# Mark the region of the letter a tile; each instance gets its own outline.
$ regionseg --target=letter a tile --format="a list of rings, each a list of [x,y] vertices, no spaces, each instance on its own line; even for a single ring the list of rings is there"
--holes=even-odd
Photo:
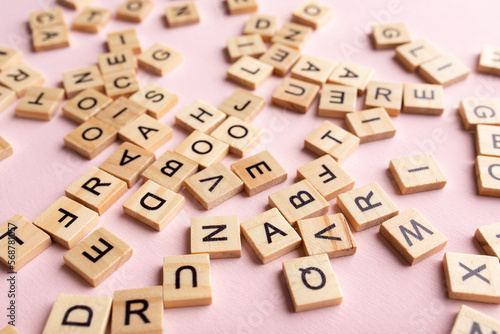
[[[241,243],[239,217],[236,214],[231,216],[199,217],[191,217],[191,253],[194,254],[208,253],[211,259],[218,258],[237,258],[241,257]]]
[[[148,115],[143,114],[138,117],[123,127],[119,132],[119,137],[121,140],[128,141],[149,151],[153,152],[163,145],[173,137],[173,131],[171,128]]]
[[[456,318],[452,329],[450,334],[476,334],[487,333],[489,334],[500,333],[500,321],[494,318],[480,312],[463,304]]]

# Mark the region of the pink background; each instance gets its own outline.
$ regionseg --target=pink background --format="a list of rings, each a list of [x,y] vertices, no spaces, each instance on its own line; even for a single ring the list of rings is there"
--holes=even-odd
[[[375,80],[395,82],[422,82],[417,75],[406,72],[393,58],[394,51],[373,51],[366,33],[373,23],[379,21],[404,21],[408,23],[413,39],[427,38],[443,52],[454,55],[473,69],[468,79],[445,89],[446,109],[442,117],[403,114],[393,119],[398,129],[396,138],[361,145],[342,165],[356,179],[356,188],[377,180],[403,212],[415,206],[449,239],[446,251],[485,254],[473,237],[476,227],[500,221],[497,198],[477,196],[473,164],[475,153],[473,134],[463,130],[457,110],[460,99],[467,97],[500,97],[500,78],[475,73],[477,58],[483,44],[498,44],[498,13],[500,6],[497,1],[471,2],[439,1],[395,1],[328,1],[335,9],[335,17],[322,28],[314,32],[302,52],[336,61],[347,59],[375,68]],[[292,303],[282,275],[281,261],[305,255],[301,248],[263,266],[244,239],[242,258],[213,260],[211,266],[213,289],[213,305],[209,306],[165,310],[165,332],[247,333],[256,332],[355,332],[448,333],[462,303],[500,319],[500,306],[451,300],[446,297],[441,252],[411,268],[380,235],[377,227],[354,234],[359,251],[353,256],[331,260],[344,294],[343,305],[297,314],[293,313]],[[303,139],[326,119],[317,116],[317,100],[306,115],[283,110],[270,104],[270,97],[282,78],[272,77],[255,93],[266,98],[268,105],[253,123],[266,131],[264,138],[252,154],[268,148],[289,173],[287,182],[250,198],[243,193],[207,212],[183,189],[187,205],[160,234],[124,214],[121,205],[141,184],[134,186],[101,217],[98,227],[104,226],[133,246],[134,254],[128,262],[98,287],[93,288],[63,264],[64,248],[55,243],[18,273],[18,328],[23,333],[40,333],[58,293],[69,293],[112,296],[114,290],[162,284],[161,269],[163,256],[189,253],[189,219],[194,216],[228,215],[237,214],[244,221],[268,209],[267,198],[269,194],[293,183],[297,168],[317,157],[303,149]],[[34,54],[30,50],[30,38],[26,28],[28,13],[54,3],[48,0],[24,0],[6,3],[0,13],[1,31],[0,44],[21,49],[27,62],[45,75],[48,87],[60,85],[62,72],[95,64],[97,55],[106,51],[106,33],[127,28],[136,28],[144,50],[157,41],[183,52],[184,63],[163,78],[139,72],[140,83],[155,82],[178,94],[181,102],[160,121],[174,128],[174,138],[156,152],[158,157],[168,149],[173,150],[188,134],[174,125],[174,115],[197,98],[218,106],[238,87],[224,78],[229,64],[225,57],[225,39],[240,35],[248,15],[227,16],[222,1],[208,0],[196,1],[203,21],[197,25],[172,29],[165,27],[163,20],[164,6],[175,1],[157,1],[153,10],[142,24],[125,23],[113,19],[99,35],[71,31],[72,48]],[[45,122],[16,118],[12,106],[0,114],[0,134],[14,146],[15,154],[0,163],[0,222],[20,213],[31,221],[63,194],[66,187],[92,166],[97,166],[119,146],[118,141],[90,162],[63,146],[63,139],[76,125],[59,114],[51,122]],[[425,152],[432,152],[448,179],[448,185],[442,190],[402,196],[388,171],[389,161],[393,158]],[[300,1],[260,0],[259,13],[277,15],[282,23],[290,19],[292,10]],[[0,329],[6,322],[4,315],[7,302],[6,273],[0,273]],[[115,12],[122,0],[97,0],[95,6],[108,8]],[[77,13],[64,9],[65,20],[69,24]],[[237,160],[233,155],[223,159],[227,166]],[[345,126],[344,120],[332,119],[335,124]],[[330,213],[339,212],[334,200]],[[358,110],[363,108],[363,97],[358,100]]]

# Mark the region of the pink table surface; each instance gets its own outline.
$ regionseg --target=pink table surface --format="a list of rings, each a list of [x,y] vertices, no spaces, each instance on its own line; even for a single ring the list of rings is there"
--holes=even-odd
[[[403,114],[393,119],[398,129],[396,138],[361,145],[342,165],[355,178],[357,187],[376,181],[386,190],[401,211],[416,207],[449,239],[446,251],[485,254],[473,237],[476,227],[500,221],[498,199],[478,196],[473,165],[475,154],[473,133],[464,131],[456,108],[464,97],[500,97],[500,79],[475,72],[478,53],[484,44],[498,44],[498,2],[412,1],[389,1],[328,1],[335,9],[334,18],[311,36],[302,52],[336,61],[347,59],[375,68],[375,80],[398,82],[423,82],[417,75],[406,72],[393,58],[394,51],[374,51],[366,33],[375,21],[406,21],[414,38],[427,38],[444,52],[456,56],[473,69],[468,79],[445,89],[446,109],[442,117]],[[165,310],[165,332],[228,333],[288,332],[389,333],[448,333],[462,303],[500,319],[500,306],[447,299],[441,252],[412,267],[382,238],[377,227],[354,234],[358,247],[356,255],[330,260],[344,294],[343,305],[295,314],[281,269],[283,260],[305,256],[300,248],[263,266],[244,239],[242,258],[211,260],[214,305]],[[244,221],[268,209],[267,195],[293,183],[298,167],[317,157],[303,149],[303,139],[326,119],[317,116],[317,100],[306,115],[283,110],[272,105],[269,98],[282,79],[274,76],[255,92],[269,102],[253,123],[265,131],[264,138],[252,154],[268,148],[290,175],[285,183],[252,197],[242,193],[210,211],[205,211],[185,189],[186,206],[162,232],[157,232],[124,214],[121,205],[141,184],[135,185],[101,217],[98,227],[104,226],[133,246],[134,254],[128,262],[98,287],[92,287],[63,264],[62,256],[68,251],[55,243],[18,273],[17,325],[21,333],[40,333],[58,293],[112,296],[113,290],[162,285],[162,257],[189,253],[190,217],[237,214]],[[175,1],[156,1],[154,9],[142,24],[124,23],[114,19],[97,35],[71,31],[72,48],[34,54],[30,50],[30,38],[26,28],[28,13],[54,3],[48,0],[25,0],[6,3],[0,12],[0,44],[22,49],[27,62],[45,75],[48,86],[60,85],[62,72],[95,64],[98,54],[106,52],[106,33],[127,28],[136,28],[144,49],[159,41],[181,51],[184,57],[182,65],[164,77],[156,77],[139,70],[140,83],[155,82],[178,94],[181,102],[160,121],[174,128],[174,138],[155,152],[159,156],[168,149],[174,149],[188,134],[174,125],[174,115],[194,100],[201,99],[218,106],[238,87],[224,78],[229,64],[225,57],[225,39],[240,34],[249,15],[227,16],[220,0],[196,1],[202,16],[201,24],[173,29],[166,28],[163,19],[164,7]],[[119,146],[118,141],[90,162],[64,147],[62,138],[76,126],[59,113],[51,122],[16,118],[13,105],[0,114],[0,134],[13,144],[15,154],[0,163],[0,222],[20,213],[32,221],[64,193],[64,189],[90,167],[97,166]],[[432,153],[449,180],[444,190],[402,196],[388,170],[389,161],[393,158],[426,152]],[[300,1],[260,0],[260,13],[277,15],[282,23],[289,20],[293,9]],[[0,275],[0,327],[6,324],[7,275],[3,269]],[[115,11],[122,0],[98,0],[93,4]],[[70,24],[77,12],[64,9],[65,21]],[[223,162],[228,166],[238,159],[229,155]],[[330,213],[340,212],[333,199]],[[343,120],[331,119],[335,124],[346,126]],[[358,100],[358,109],[362,109],[364,97]]]

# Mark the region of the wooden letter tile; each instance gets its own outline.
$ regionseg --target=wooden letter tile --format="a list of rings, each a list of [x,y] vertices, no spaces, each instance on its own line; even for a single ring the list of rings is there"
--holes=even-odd
[[[113,303],[111,323],[111,329],[110,333],[115,334],[127,333],[142,334],[163,334],[163,319],[164,315],[163,298],[163,290],[162,286],[153,286],[149,287],[123,290],[115,290],[113,298]]]
[[[227,4],[229,11],[230,15],[243,14],[255,12],[258,10],[258,5],[257,0],[227,0]]]
[[[55,115],[64,99],[64,90],[58,88],[36,87],[29,88],[16,107],[16,116],[26,118],[48,121]]]
[[[272,95],[272,103],[286,109],[302,113],[306,113],[316,98],[319,92],[320,86],[292,78],[286,77],[277,88]]]
[[[6,326],[0,329],[0,334],[21,334],[17,331],[16,327],[9,324],[6,325]]]
[[[272,75],[273,71],[273,67],[263,62],[249,56],[243,56],[232,65],[230,67],[227,71],[227,78],[245,87],[250,89],[255,90],[259,87]]]
[[[486,253],[486,254],[500,258],[500,223],[490,224],[491,225],[482,226],[477,229],[475,233],[475,237]]]
[[[186,188],[206,210],[209,210],[231,198],[243,190],[243,182],[221,162],[219,162],[187,178],[184,183]]]
[[[111,18],[112,14],[110,10],[102,8],[86,7],[79,13],[73,21],[72,25],[72,29],[84,32],[93,33],[97,34],[105,27]]]
[[[70,41],[68,28],[64,25],[59,25],[50,27],[34,29],[32,33],[33,41],[33,48],[35,52],[47,51],[50,50],[69,47],[70,45]]]
[[[67,135],[64,138],[64,142],[67,147],[73,150],[80,155],[88,159],[93,159],[108,147],[114,143],[117,137],[118,131],[111,126],[93,117],[83,123]]]
[[[229,116],[233,116],[242,119],[243,121],[250,122],[261,112],[264,107],[266,103],[265,99],[259,96],[253,94],[246,90],[239,88],[237,88],[233,94],[220,105],[218,109],[223,112]]]
[[[465,254],[458,253],[446,252],[443,259],[444,272],[448,291],[448,298],[453,299],[466,300],[479,302],[500,304],[500,266],[499,259],[493,256]]]
[[[402,107],[403,95],[403,85],[401,84],[384,82],[375,81],[371,81],[368,85],[366,94],[365,103],[365,108],[375,108],[380,107],[384,108],[390,116],[399,116]]]
[[[149,226],[158,231],[163,230],[166,226],[180,211],[184,206],[185,201],[184,197],[152,181],[148,180],[123,204],[123,209],[126,214]]]
[[[389,168],[402,194],[408,194],[444,188],[447,182],[446,178],[431,154],[423,154],[413,156],[394,159],[390,162]]]
[[[465,129],[469,131],[472,130],[476,130],[477,124],[496,125],[500,125],[500,99],[496,98],[489,99],[485,99],[467,98],[469,99],[464,99],[460,102],[459,111]]]
[[[500,321],[492,317],[486,315],[480,312],[465,305],[462,305],[460,310],[456,318],[452,329],[450,334],[490,333],[496,333],[500,332]]]
[[[29,13],[29,26],[32,31],[37,29],[56,26],[65,25],[64,19],[61,7],[57,7],[47,8]]]
[[[263,135],[263,130],[236,117],[229,117],[219,126],[211,134],[211,136],[224,142],[229,145],[229,151],[233,154],[239,157],[242,157],[248,153],[261,139]]]
[[[314,186],[327,201],[332,200],[340,194],[352,189],[354,188],[355,181],[330,155],[325,155],[297,169],[297,178],[300,180],[306,179]]]
[[[113,52],[117,51],[121,51],[127,49],[131,49],[134,54],[140,54],[142,51],[141,45],[137,34],[135,29],[127,29],[129,30],[118,31],[107,34],[107,43],[109,51]]]
[[[489,45],[484,45],[481,53],[479,58],[479,62],[477,67],[477,71],[479,72],[496,75],[500,75],[500,48],[495,46]]]
[[[191,217],[191,254],[198,254],[207,253],[211,259],[218,258],[237,258],[241,257],[241,244],[239,219],[236,214],[231,216],[197,217]]]
[[[105,108],[101,111],[96,114],[96,118],[110,125],[118,130],[120,130],[126,125],[141,115],[146,113],[146,108],[143,107],[132,101],[128,98],[121,96],[115,100]]]
[[[163,145],[173,137],[173,130],[167,126],[146,114],[143,114],[138,117],[121,128],[119,132],[119,138],[124,141],[128,141],[149,151],[153,152]]]
[[[99,222],[99,217],[97,213],[81,204],[66,197],[62,196],[34,220],[33,224],[46,232],[54,241],[67,248],[70,249],[88,234]]]
[[[137,71],[137,64],[133,54],[132,50],[128,49],[121,50],[98,55],[98,62],[101,73],[105,75],[106,74],[114,72],[120,72],[128,70],[132,70]]]
[[[478,125],[476,133],[476,146],[478,155],[482,155],[500,157],[500,126]]]
[[[291,47],[300,50],[305,44],[312,34],[313,29],[305,25],[289,22],[285,22],[278,31],[274,37],[273,35],[272,42],[275,43],[280,43]]]
[[[283,77],[288,73],[295,63],[299,60],[300,56],[300,51],[292,47],[279,43],[275,43],[258,59],[263,62],[270,65],[274,67],[273,74]]]
[[[440,115],[443,113],[445,104],[444,99],[444,93],[443,86],[432,84],[404,84],[403,93],[403,107],[402,111],[406,113],[410,113],[432,115]]]
[[[475,163],[477,186],[478,184],[478,192],[480,195],[489,196],[500,197],[500,158],[482,156],[478,156]]]
[[[86,206],[101,215],[128,190],[125,182],[97,168],[93,167],[65,189],[66,196]]]
[[[231,63],[237,60],[243,56],[249,56],[258,57],[266,51],[266,47],[261,36],[256,34],[252,35],[245,35],[227,39],[227,50]]]
[[[0,113],[6,109],[10,106],[17,100],[17,96],[15,92],[12,90],[8,88],[0,86]]]
[[[256,34],[260,35],[265,42],[270,42],[277,30],[278,20],[278,16],[259,14],[251,14],[246,24],[243,31],[244,35],[251,35]]]
[[[210,305],[212,302],[212,292],[210,274],[210,260],[208,254],[189,254],[191,255],[168,256],[164,257],[163,264],[163,296],[164,308],[172,308],[205,305]]]
[[[418,70],[420,75],[427,81],[434,84],[439,84],[445,86],[447,86],[466,79],[466,77],[470,74],[471,70],[464,63],[452,56],[448,55],[443,55],[421,65]]]
[[[309,82],[314,84],[321,85],[326,82],[331,73],[335,67],[335,63],[324,59],[309,55],[302,55],[302,56],[292,69],[291,72],[291,76],[298,79]]]
[[[326,253],[329,258],[333,258],[352,255],[356,254],[357,246],[347,222],[343,214],[339,213],[337,214],[324,216],[301,220],[297,222],[298,230],[302,238],[304,250],[307,256],[316,255]]]
[[[52,242],[49,236],[43,231],[34,225],[21,215],[17,214],[0,226],[0,262],[7,267],[9,271],[15,272],[20,270],[23,266],[41,253],[50,246]]]
[[[95,0],[57,0],[57,4],[58,3],[70,9],[77,10],[81,10],[86,7],[92,2]]]
[[[65,264],[93,286],[96,286],[100,284],[126,262],[129,260],[132,255],[133,251],[130,245],[129,245],[105,228],[101,227],[95,231],[76,246],[67,252],[63,257]]]
[[[337,197],[337,204],[356,231],[362,231],[382,223],[398,214],[399,210],[390,198],[377,182],[374,182],[365,186],[351,190],[345,193],[341,194]]]
[[[105,87],[106,95],[114,99],[120,96],[125,96],[127,97],[140,90],[139,82],[136,77],[136,70],[124,70],[126,71],[109,73],[103,75],[104,87]]]
[[[304,139],[304,147],[309,150],[318,155],[328,154],[334,158],[339,163],[343,161],[359,146],[360,140],[359,138],[347,131],[328,121],[325,122]]]
[[[421,65],[438,57],[441,55],[440,51],[435,48],[432,44],[427,41],[422,39],[409,43],[401,45],[397,47],[395,53],[395,57],[405,68],[411,72],[416,71]]]
[[[302,180],[288,187],[271,194],[268,198],[269,205],[278,209],[288,222],[294,227],[298,220],[303,219],[321,216],[326,214],[329,209],[329,204],[313,186],[306,180]]]
[[[341,304],[343,300],[342,292],[328,257],[325,253],[317,255],[304,257],[283,261],[283,270],[288,288],[290,292],[295,310],[295,312],[301,312]]]
[[[23,96],[29,88],[38,86],[42,86],[45,82],[43,75],[24,63],[19,64],[2,71],[0,74],[0,84],[14,91],[18,97]]]
[[[178,192],[182,189],[184,181],[187,177],[191,176],[198,172],[198,165],[187,158],[171,151],[167,151],[143,172],[141,176],[144,182],[151,180],[164,187],[175,192]]]
[[[292,14],[292,21],[317,29],[325,24],[332,18],[333,14],[333,9],[319,2],[313,0],[309,0],[302,3],[302,4],[295,8]]]
[[[211,165],[220,161],[229,153],[229,145],[221,141],[210,136],[195,130],[175,149],[175,152],[187,158],[200,165],[201,170]]]
[[[414,265],[419,262],[444,249],[448,241],[446,237],[440,232],[417,210],[412,208],[384,222],[380,227],[380,233],[403,257],[410,265]]]
[[[3,160],[8,157],[14,153],[12,146],[2,137],[0,135],[0,161]]]
[[[97,66],[95,65],[89,67],[71,71],[65,72],[62,74],[63,78],[63,83],[67,98],[72,98],[85,89],[92,88],[100,92],[104,92],[104,82]]]
[[[196,100],[175,115],[175,121],[176,124],[190,132],[197,130],[204,133],[210,134],[225,120],[226,114],[209,104],[201,100]]]
[[[175,94],[153,83],[149,83],[134,94],[129,99],[134,102],[147,109],[147,114],[155,119],[159,119],[175,106],[178,102],[178,96]]]
[[[357,93],[357,89],[354,87],[332,84],[325,84],[322,86],[318,110],[318,116],[334,118],[345,118],[346,113],[353,113],[356,109]]]
[[[154,162],[155,158],[154,153],[148,151],[136,145],[126,142],[125,142],[99,166],[99,168],[120,179],[127,183],[128,188],[132,187],[140,178],[141,173]]]
[[[59,294],[56,299],[44,328],[43,334],[61,333],[75,333],[84,334],[86,333],[105,334],[111,312],[112,298],[108,297],[83,295]]]
[[[272,208],[246,221],[241,224],[241,231],[247,241],[263,264],[270,262],[301,246],[301,239],[297,233],[284,218],[276,208]]]
[[[156,43],[145,51],[139,55],[137,59],[140,68],[145,70],[151,73],[161,76],[165,75],[181,64],[183,60],[183,56],[180,52],[175,50],[160,43]]]
[[[172,5],[166,7],[165,12],[166,20],[168,27],[176,27],[188,25],[196,24],[200,22],[200,16],[195,2],[186,2],[188,3]]]
[[[371,80],[376,70],[359,64],[341,61],[335,68],[328,79],[328,83],[332,83],[344,85],[356,88],[360,96],[365,90],[368,84]]]
[[[105,95],[95,90],[90,88],[83,91],[71,99],[63,105],[62,110],[63,115],[72,120],[80,124],[86,121],[90,118],[95,115],[100,111],[108,106],[113,100]]]
[[[13,49],[2,46],[0,46],[0,73],[1,73],[10,68],[20,64],[23,60],[23,56],[22,52],[16,49]]]
[[[122,4],[118,9],[116,13],[116,19],[120,20],[139,23],[143,21],[150,12],[154,6],[154,2],[150,0],[125,0]]]
[[[347,114],[346,119],[347,126],[350,131],[360,138],[360,143],[362,143],[384,139],[394,137],[396,133],[396,128],[390,117],[384,108],[375,108]]]
[[[406,23],[402,22],[397,23],[375,24],[372,28],[372,37],[375,45],[375,49],[392,49],[402,44],[411,43],[411,37]]]

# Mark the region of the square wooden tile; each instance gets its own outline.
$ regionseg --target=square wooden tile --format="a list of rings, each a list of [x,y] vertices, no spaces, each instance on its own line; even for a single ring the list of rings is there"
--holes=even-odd
[[[81,204],[66,197],[62,196],[50,206],[33,221],[33,224],[49,234],[52,240],[69,249],[70,249],[88,234],[99,222],[99,217],[97,213]]]
[[[189,193],[207,210],[211,209],[236,195],[243,190],[243,182],[221,162],[215,164],[185,179],[184,184]]]
[[[316,98],[318,94],[320,87],[319,85],[313,84],[289,77],[286,77],[276,89],[273,93],[272,98],[272,103],[283,108],[302,113],[306,113]]]
[[[32,33],[33,45],[33,50],[36,52],[46,51],[51,50],[69,47],[70,43],[69,30],[65,25],[59,25],[50,27],[33,29]]]
[[[103,75],[110,73],[116,72],[120,72],[128,70],[132,70],[137,71],[137,63],[134,56],[132,50],[128,49],[124,49],[118,51],[110,52],[98,55],[98,63],[100,70]]]
[[[107,34],[107,43],[109,51],[113,52],[116,51],[121,51],[127,49],[131,49],[135,55],[142,53],[141,44],[135,29],[128,29],[126,30],[118,31]]]
[[[75,18],[72,23],[72,29],[84,32],[92,33],[96,34],[100,32],[107,24],[111,18],[112,14],[110,10],[103,8],[90,7],[86,7]]]
[[[263,130],[255,126],[236,117],[231,117],[228,118],[211,133],[211,136],[228,144],[230,153],[231,153],[239,157],[243,157],[262,139],[263,134]]]
[[[451,330],[450,334],[475,333],[495,333],[500,331],[500,321],[494,318],[484,314],[465,305],[462,305]]]
[[[236,162],[231,165],[231,169],[243,182],[245,186],[245,190],[248,196],[252,196],[271,188],[285,181],[288,175],[286,171],[272,155],[269,151],[266,150],[257,154]]]
[[[313,186],[307,180],[303,180],[269,195],[268,200],[270,206],[277,208],[289,223],[295,227],[297,220],[321,216],[326,214],[329,209],[329,204]]]
[[[16,49],[9,48],[4,46],[0,46],[0,73],[1,73],[10,68],[20,64],[23,60],[23,55],[21,51]]]
[[[189,159],[181,155],[171,151],[167,151],[160,157],[141,174],[143,181],[151,180],[164,187],[175,192],[178,192],[182,189],[184,181],[187,177],[191,176],[198,172],[198,165]]]
[[[16,328],[16,327],[9,324],[6,325],[6,326],[0,329],[0,333],[3,334],[19,334],[19,333]]]
[[[3,160],[8,157],[14,153],[12,146],[2,137],[0,135],[0,161]]]
[[[343,300],[343,295],[338,282],[327,255],[325,254],[304,257],[288,260],[283,262],[283,270],[287,285],[291,295],[295,312],[301,312],[341,304]]]
[[[169,28],[176,27],[188,25],[196,24],[200,22],[200,16],[195,2],[186,2],[186,3],[167,6],[165,9],[166,22]]]
[[[77,10],[81,10],[86,7],[95,0],[57,0],[57,3],[62,5],[70,9]]]
[[[281,214],[278,209],[273,208],[241,223],[241,232],[256,254],[263,264],[268,263],[284,255],[301,246],[301,239],[295,230],[285,219]]]
[[[182,63],[183,59],[182,53],[164,45],[160,43],[156,43],[148,49],[139,55],[137,59],[140,68],[145,70],[156,75],[163,76],[177,67]]]
[[[80,155],[90,160],[94,158],[116,141],[118,131],[113,127],[93,117],[83,123],[64,137],[65,146],[73,150]]]
[[[127,191],[126,183],[108,173],[101,170],[95,167],[92,167],[69,186],[65,190],[66,196],[86,206],[101,215]]]
[[[500,265],[498,257],[484,255],[462,254],[460,253],[446,252],[443,259],[444,272],[448,291],[448,298],[453,299],[466,300],[479,302],[500,304]]]
[[[200,165],[200,169],[206,168],[222,160],[229,153],[229,145],[221,141],[210,136],[195,130],[173,151],[187,158]]]
[[[204,133],[211,134],[226,118],[226,114],[208,103],[201,100],[196,100],[176,114],[175,119],[176,124],[190,132],[197,130]]]
[[[62,73],[63,79],[63,85],[66,92],[66,97],[71,98],[83,91],[90,88],[94,89],[100,92],[104,92],[104,82],[97,65],[93,65],[93,66],[65,72]]]
[[[217,108],[229,116],[233,116],[242,119],[243,121],[250,122],[262,111],[266,104],[266,100],[265,99],[250,92],[244,89],[238,88]]]
[[[342,194],[337,197],[337,204],[356,231],[362,231],[380,224],[398,214],[399,210],[388,195],[380,186],[376,181],[362,187],[354,189]]]
[[[93,89],[90,88],[83,91],[71,99],[62,106],[62,114],[68,118],[80,124],[86,121],[90,118],[95,115],[103,109],[107,107],[113,100],[107,96]]]
[[[29,19],[28,23],[31,30],[43,28],[56,26],[65,25],[64,18],[61,7],[55,6],[56,7],[45,8],[35,11],[29,13]]]
[[[408,71],[413,72],[417,70],[421,65],[438,57],[442,54],[442,53],[429,42],[426,40],[422,39],[416,41],[401,45],[395,48],[395,57]]]
[[[178,98],[177,94],[171,92],[153,83],[149,83],[134,94],[130,98],[130,100],[147,109],[147,114],[155,119],[159,119],[163,116],[170,110],[178,103]]]
[[[65,294],[58,294],[50,313],[42,334],[59,333],[66,333],[70,332],[77,333],[86,333],[105,334],[111,312],[112,298],[100,296]]]
[[[126,0],[121,4],[116,13],[116,18],[119,20],[139,23],[143,21],[151,11],[154,6],[154,2],[150,0]]]
[[[139,333],[159,334],[163,333],[164,314],[163,299],[163,286],[153,286],[149,287],[121,290],[115,290],[113,297],[113,302],[111,324],[111,333],[130,333],[141,334]]]
[[[233,62],[237,60],[243,56],[247,56],[258,57],[266,52],[266,47],[263,40],[261,36],[257,34],[251,35],[244,35],[227,39],[226,42],[228,55],[231,62]]]
[[[245,25],[243,32],[246,35],[250,35],[257,34],[261,36],[263,41],[270,42],[277,30],[278,21],[278,17],[273,15],[257,14],[252,14],[249,18]]]
[[[372,36],[374,43],[376,49],[392,49],[402,44],[406,44],[411,42],[411,38],[408,27],[405,22],[395,22],[393,23],[376,24],[372,26]]]
[[[47,121],[51,120],[58,110],[64,99],[64,90],[59,88],[39,87],[32,87],[29,88],[16,107],[16,116],[19,117]]]
[[[210,305],[212,302],[212,292],[210,274],[210,260],[208,254],[191,254],[189,255],[167,256],[163,258],[163,294],[164,308],[172,308],[205,305]]]
[[[443,86],[432,84],[410,84],[406,83],[403,88],[403,105],[402,112],[429,115],[442,115],[445,106]]]
[[[390,163],[389,168],[402,194],[408,194],[444,188],[447,182],[446,178],[431,154],[421,154],[421,155],[392,159]]]
[[[231,15],[242,14],[250,13],[255,12],[258,10],[258,5],[257,0],[226,0],[229,12]]]
[[[500,157],[500,126],[482,125],[478,125],[476,133],[476,146],[478,155],[482,155]]]
[[[117,150],[108,157],[99,167],[99,168],[120,179],[127,183],[128,188],[131,188],[140,178],[140,176],[145,169],[155,161],[155,154],[145,149],[133,144],[124,141]]]
[[[414,265],[419,262],[444,249],[448,241],[446,237],[438,230],[417,210],[412,208],[382,223],[379,230],[381,234],[403,257],[410,265]]]
[[[303,241],[304,252],[308,256],[322,254],[327,254],[329,258],[333,258],[354,255],[357,250],[357,246],[346,219],[342,213],[324,216],[301,220],[297,221],[297,227]]]
[[[173,137],[173,130],[162,123],[146,114],[142,114],[121,128],[119,132],[119,138],[124,141],[128,141],[149,151],[153,152],[163,145]]]
[[[302,55],[301,57],[294,66],[291,71],[291,76],[297,79],[319,85],[321,85],[326,82],[335,67],[335,63],[328,60],[313,56],[309,55]]]
[[[402,106],[403,98],[403,85],[398,83],[394,83],[375,81],[371,81],[367,86],[365,101],[365,108],[375,108],[380,107],[384,108],[390,116],[399,116]]]
[[[318,116],[334,118],[345,118],[346,114],[354,112],[356,110],[357,92],[357,88],[334,84],[325,84],[322,86],[318,109]]]
[[[148,179],[129,199],[124,202],[123,207],[124,212],[128,215],[149,226],[158,231],[163,230],[166,226],[180,211],[184,206],[185,202],[184,197]]]
[[[106,95],[114,99],[120,96],[130,96],[136,92],[141,88],[137,79],[135,70],[126,70],[121,72],[116,72],[105,74],[104,73],[103,78]]]
[[[328,83],[339,84],[357,88],[358,95],[363,94],[368,84],[371,80],[375,72],[373,68],[368,67],[358,64],[344,61],[340,61],[333,71],[328,79]]]
[[[25,265],[34,258],[40,254],[52,244],[51,238],[43,231],[34,225],[21,215],[17,214],[8,220],[0,226],[0,263],[7,267],[9,272],[17,272]]]
[[[313,185],[327,201],[332,200],[340,194],[354,188],[355,181],[330,155],[325,155],[302,166],[297,169],[297,178],[300,180],[306,179]]]
[[[465,64],[456,58],[450,55],[443,55],[421,65],[418,70],[420,75],[427,81],[434,84],[439,84],[444,86],[448,86],[455,83],[466,79],[471,71]]]
[[[305,25],[291,22],[285,22],[277,32],[272,38],[272,43],[280,43],[300,50],[305,44],[312,34],[313,29]]]
[[[129,260],[132,255],[133,251],[130,245],[129,245],[105,228],[101,227],[95,231],[73,248],[66,253],[63,257],[65,264],[93,286],[97,286]]]
[[[314,0],[310,0],[303,2],[297,7],[293,10],[292,15],[292,21],[301,24],[312,27],[313,29],[317,29],[325,24],[332,18],[333,14],[333,10],[332,8]]]
[[[12,90],[8,88],[0,86],[0,113],[2,112],[10,106],[17,100],[17,96],[15,92]]]
[[[327,154],[333,157],[339,163],[343,161],[359,146],[360,140],[359,138],[347,131],[328,121],[324,121],[321,125],[305,138],[304,143],[304,147],[309,150],[318,155],[322,155]]]
[[[500,47],[489,45],[484,45],[482,49],[477,67],[477,71],[479,72],[496,75],[500,75]]]
[[[143,107],[132,101],[128,97],[121,96],[115,100],[102,110],[96,114],[96,118],[110,125],[118,130],[120,130],[126,125],[141,115],[146,113],[146,108]]]
[[[469,98],[461,100],[458,111],[462,119],[465,130],[471,131],[472,130],[476,130],[477,124],[494,125],[500,125],[500,99],[496,98],[484,99]]]
[[[362,143],[390,138],[396,136],[396,128],[390,117],[384,108],[375,108],[352,113],[346,114],[346,122],[348,129],[360,139],[360,143]]]
[[[481,156],[477,156],[475,164],[476,176],[478,191],[479,195],[489,196],[500,197],[500,158],[492,157]]]
[[[273,67],[267,64],[252,57],[248,56],[243,56],[230,66],[227,72],[227,78],[232,81],[236,82],[244,87],[255,90],[259,87],[272,75],[273,71]]]
[[[37,71],[24,63],[19,64],[2,71],[0,74],[0,84],[14,91],[18,97],[23,96],[29,88],[34,87],[41,86],[45,83],[45,79],[42,74]]]
[[[300,51],[290,46],[284,44],[278,43],[273,43],[271,46],[259,59],[263,62],[272,66],[273,66],[273,74],[283,77],[289,72],[295,63],[299,60],[300,56]]]
[[[201,254],[205,253],[209,254],[210,259],[221,258],[237,258],[241,257],[241,240],[239,219],[237,215],[229,216],[191,217],[191,254]]]
[[[495,223],[488,225],[482,226],[477,229],[475,233],[475,237],[486,253],[486,254],[500,258],[500,223]]]

